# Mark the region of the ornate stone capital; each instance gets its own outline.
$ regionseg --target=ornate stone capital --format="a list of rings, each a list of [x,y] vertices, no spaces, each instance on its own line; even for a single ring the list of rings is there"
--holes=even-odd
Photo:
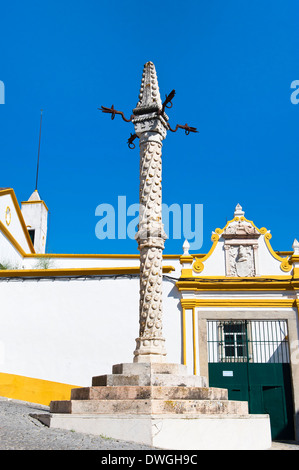
[[[166,138],[167,130],[167,126],[166,122],[163,117],[159,116],[155,113],[151,113],[153,114],[148,114],[134,117],[132,121],[134,125],[136,135],[141,139],[147,140],[148,136],[144,137],[144,133],[152,133],[152,139],[156,134],[156,139],[158,138],[157,133],[161,136],[162,140]]]

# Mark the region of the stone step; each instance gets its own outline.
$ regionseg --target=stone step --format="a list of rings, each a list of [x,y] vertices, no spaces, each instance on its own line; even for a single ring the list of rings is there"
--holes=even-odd
[[[187,366],[182,364],[172,363],[122,363],[120,364],[113,365],[112,370],[112,374],[137,375],[141,375],[148,374],[146,375],[157,374],[161,374],[184,375],[188,375]]]
[[[243,416],[248,414],[248,403],[239,401],[217,400],[71,400],[69,401],[53,401],[50,405],[50,413],[87,414],[110,414],[127,415],[172,414],[188,415],[203,414],[222,414],[241,415]]]
[[[119,400],[124,399],[129,400],[152,399],[177,400],[228,400],[228,389],[200,387],[167,387],[145,386],[96,386],[94,387],[88,387],[72,389],[71,394],[71,400]]]
[[[170,386],[201,387],[205,387],[208,385],[205,377],[190,375],[159,374],[143,375],[108,374],[94,377],[92,379],[92,386],[163,386]]]

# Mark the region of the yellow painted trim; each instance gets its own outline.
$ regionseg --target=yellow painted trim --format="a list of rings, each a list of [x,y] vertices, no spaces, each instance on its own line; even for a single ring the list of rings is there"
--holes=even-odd
[[[11,222],[11,210],[9,206],[7,206],[5,212],[5,221],[7,226],[9,226]],[[9,217],[8,215],[9,213]]]
[[[260,229],[255,225],[253,221],[248,219],[243,216],[239,218],[238,217],[234,219],[240,220],[239,219],[241,220],[239,221],[245,221],[251,224],[256,230],[262,234],[265,234],[268,230],[264,227],[260,228]]]
[[[192,269],[182,269],[181,272],[181,277],[183,278],[187,277],[185,278],[191,277],[193,276],[193,272]]]
[[[264,281],[265,280],[289,280],[293,279],[293,276],[289,274],[290,275],[282,275],[260,276],[245,277],[223,276],[193,276],[190,280],[190,282],[207,282],[215,280],[232,282],[233,281],[237,281],[241,282],[252,281],[258,282],[258,280]]]
[[[52,400],[70,400],[71,392],[72,388],[79,388],[79,386],[55,382],[34,378],[4,373],[0,373],[0,396],[48,406]]]
[[[197,357],[196,338],[196,329],[195,314],[195,310],[193,307],[192,312],[192,319],[193,337],[193,374],[196,375],[197,373]]]
[[[185,263],[191,264],[193,261],[193,256],[189,255],[183,255],[181,256],[180,257],[180,264],[187,264]]]
[[[204,266],[203,262],[207,260],[211,255],[215,249],[220,237],[218,233],[213,233],[211,237],[211,239],[213,242],[213,244],[209,252],[204,256],[200,258],[197,256],[195,256],[195,262],[193,266],[194,271],[198,272],[198,273],[203,271],[204,267]],[[222,230],[220,229],[216,229],[216,231],[218,230]]]
[[[19,205],[15,194],[13,189],[11,188],[7,188],[9,189],[1,190],[0,192],[0,196],[8,194],[10,194],[12,198],[16,211],[18,215],[21,226],[23,231],[31,253],[35,253],[35,250],[33,245],[28,231],[25,222]]]
[[[273,249],[270,243],[270,239],[272,238],[272,234],[264,227],[260,228],[262,229],[257,228],[253,222],[254,221],[249,220],[244,217],[241,217],[240,220],[244,220],[252,224],[254,228],[258,231],[263,235],[264,235],[264,239],[268,248],[269,251],[274,258],[281,262],[280,268],[285,272],[289,272],[292,268],[292,267],[289,262],[288,258],[290,258],[288,256],[284,257],[279,256],[277,252],[273,250]]]
[[[184,306],[182,309],[182,320],[183,338],[183,363],[185,366],[187,362],[186,361],[186,314]]]
[[[291,271],[292,267],[292,264],[290,264],[288,256],[284,258],[278,255],[273,249],[269,241],[272,237],[271,233],[267,232],[264,236],[264,239],[268,248],[268,249],[274,258],[281,262],[280,268],[285,272],[287,272]]]
[[[97,275],[139,274],[140,270],[139,266],[134,267],[116,267],[94,268],[69,268],[47,269],[29,269],[7,270],[0,270],[0,278],[11,278],[26,277],[30,278],[41,277],[70,277],[74,276]],[[171,266],[162,266],[163,273],[168,273],[172,272],[175,268]]]
[[[296,299],[294,303],[294,307],[295,307],[297,311],[297,317],[299,322],[299,299]]]
[[[293,264],[294,263],[298,263],[299,261],[299,255],[292,254],[289,259],[289,262]]]
[[[35,252],[28,254],[24,250],[5,226],[0,220],[0,230],[9,240],[15,248],[23,258],[34,258],[32,259],[41,258],[61,258],[68,259],[66,258],[87,259],[141,259],[139,254],[134,255],[132,254],[54,254],[50,253],[40,254]],[[163,255],[163,259],[179,259],[181,255]],[[27,226],[26,228],[29,237]],[[174,270],[174,268],[171,269]]]
[[[295,299],[181,299],[182,306],[186,309],[190,309],[196,307],[231,307],[238,308],[236,307],[247,308],[291,308],[295,306]]]
[[[47,206],[43,200],[34,200],[32,201],[23,201],[22,200],[21,205],[26,204],[36,204],[40,203],[43,204],[47,211],[49,212],[49,210]]]
[[[68,254],[50,253],[40,254],[36,253],[34,254],[25,254],[24,257],[29,258],[36,258],[34,257],[43,258],[41,257],[48,258],[92,258],[107,259],[111,258],[113,259],[117,258],[122,259],[139,259],[141,255],[137,254]],[[163,255],[163,259],[179,259],[181,255]]]
[[[291,256],[293,255],[293,251],[285,251],[275,250],[276,254],[282,257]]]
[[[140,255],[109,254],[60,254],[47,253],[43,254],[25,255],[26,258],[37,258],[35,257],[42,258],[77,258],[75,259],[81,258],[85,259],[96,258],[94,259],[100,258],[105,259],[110,258],[135,259],[139,259]]]
[[[294,280],[293,276],[287,275],[285,276],[260,277],[242,278],[232,278],[211,276],[202,278],[194,277],[194,280],[181,280],[176,283],[176,285],[180,291],[248,291],[271,291],[284,290],[282,291],[292,290],[298,286],[299,281]]]

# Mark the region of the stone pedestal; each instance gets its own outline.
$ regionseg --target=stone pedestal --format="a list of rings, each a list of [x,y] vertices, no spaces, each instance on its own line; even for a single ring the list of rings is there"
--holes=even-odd
[[[249,415],[247,402],[227,400],[227,389],[208,388],[204,377],[188,375],[186,366],[179,364],[157,363],[125,363],[113,366],[112,374],[93,377],[91,387],[72,389],[70,401],[52,401],[50,407],[50,415],[39,416],[40,420],[51,427],[61,428],[119,439],[163,449],[180,450],[226,449],[266,449],[271,447],[271,437],[269,415]]]

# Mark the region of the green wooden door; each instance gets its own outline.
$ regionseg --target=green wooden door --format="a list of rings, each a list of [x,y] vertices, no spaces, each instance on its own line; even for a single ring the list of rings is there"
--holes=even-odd
[[[290,369],[289,364],[257,364],[235,363],[225,364],[209,363],[209,386],[224,388],[228,389],[228,400],[248,401],[249,414],[269,414],[271,426],[272,439],[294,439],[292,394],[291,385]]]
[[[234,400],[248,401],[249,414],[269,414],[270,417],[272,440],[285,439],[294,439],[293,412],[293,402],[290,363],[281,361],[272,362],[274,356],[264,355],[268,362],[254,362],[253,345],[249,344],[251,336],[244,333],[244,323],[240,329],[246,344],[241,352],[240,345],[240,335],[236,339],[236,321],[233,328],[235,340],[230,333],[227,344],[221,344],[226,339],[225,335],[228,330],[227,321],[226,323],[223,336],[219,335],[219,327],[217,331],[217,349],[219,354],[213,356],[209,353],[209,386],[228,389],[228,399]],[[235,351],[231,348],[234,341]],[[249,322],[245,322],[247,327]],[[215,343],[213,347],[215,352]]]

